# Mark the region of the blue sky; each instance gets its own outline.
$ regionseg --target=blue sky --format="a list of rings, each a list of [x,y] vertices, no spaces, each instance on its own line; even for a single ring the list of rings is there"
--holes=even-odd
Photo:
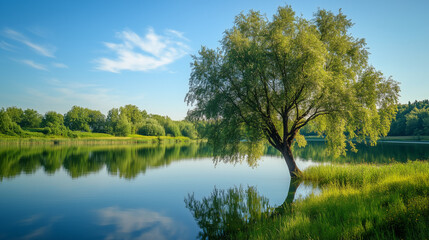
[[[167,115],[176,120],[183,119],[190,107],[183,101],[188,89],[191,58],[203,45],[212,48],[218,47],[224,31],[232,27],[235,15],[252,9],[259,10],[270,18],[276,11],[278,6],[291,5],[295,12],[311,19],[314,12],[321,8],[337,12],[340,8],[355,24],[351,31],[355,37],[365,38],[370,52],[370,63],[377,69],[401,83],[401,103],[429,98],[429,1],[315,1],[276,1],[232,0],[210,1],[206,0],[184,1],[92,1],[2,0],[0,7],[0,107],[16,106],[24,109],[32,108],[42,113],[53,110],[64,114],[74,105],[100,110],[105,114],[111,108],[131,104],[155,114]]]

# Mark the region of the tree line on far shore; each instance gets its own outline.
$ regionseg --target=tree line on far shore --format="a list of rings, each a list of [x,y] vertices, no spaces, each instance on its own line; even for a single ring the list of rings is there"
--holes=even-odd
[[[17,107],[0,108],[0,133],[13,136],[26,136],[33,132],[39,132],[48,135],[71,137],[77,136],[73,131],[101,133],[105,133],[117,136],[127,136],[131,134],[138,134],[148,136],[171,136],[175,137],[182,136],[188,137],[194,139],[198,138],[198,133],[194,124],[188,121],[174,121],[167,116],[162,116],[153,114],[149,114],[144,110],[140,110],[137,106],[129,104],[119,108],[112,108],[106,116],[99,111],[77,106],[73,106],[65,115],[54,111],[47,112],[43,115],[32,109],[23,110]]]
[[[429,100],[423,100],[421,101],[409,102],[406,104],[399,104],[397,113],[396,118],[391,125],[391,129],[388,135],[393,136],[429,136]]]
[[[9,107],[5,109],[0,109],[0,133],[13,136],[23,136],[26,129],[35,132],[40,132],[46,135],[55,135],[73,137],[74,135],[73,131],[100,133],[106,133],[117,136],[126,136],[130,134],[138,134],[148,136],[184,136],[192,139],[205,137],[210,129],[210,124],[204,121],[192,122],[187,120],[179,121],[173,121],[169,117],[152,114],[148,114],[145,110],[140,110],[136,105],[128,105],[118,108],[112,108],[106,116],[99,111],[77,106],[73,106],[67,113],[63,115],[54,111],[50,111],[42,115],[35,110],[31,109],[22,110],[16,107]],[[395,120],[393,120],[388,136],[429,136],[429,100],[423,100],[405,104],[399,104]],[[301,134],[306,135],[311,135],[315,134],[310,126],[301,130]]]

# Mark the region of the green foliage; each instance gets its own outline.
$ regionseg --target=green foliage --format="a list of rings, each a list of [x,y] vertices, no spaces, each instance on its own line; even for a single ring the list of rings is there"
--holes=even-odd
[[[180,136],[181,136],[181,132],[179,126],[174,121],[170,120],[168,121],[167,121],[164,127],[166,132],[166,135],[170,135],[175,137]]]
[[[117,122],[119,121],[119,109],[115,108],[113,108],[108,112],[106,120],[107,133],[114,135]]]
[[[47,124],[56,125],[64,125],[64,118],[62,114],[52,111],[48,111],[44,116],[42,120],[41,126],[43,127],[47,127],[49,125]]]
[[[45,114],[42,120],[41,126],[44,127],[44,134],[50,135],[65,136],[73,136],[70,132],[70,131],[64,124],[64,118],[62,114],[54,112],[55,111],[50,111],[46,113]]]
[[[119,109],[115,108],[112,108],[108,113],[107,120],[106,120],[108,127],[108,133],[117,136],[126,136],[130,134],[131,134],[131,125],[125,115],[119,114]]]
[[[19,124],[21,127],[26,128],[39,128],[41,124],[43,116],[36,111],[37,110],[30,109],[26,109],[23,113],[23,115]]]
[[[81,132],[107,133],[117,136],[126,136],[137,133],[148,136],[163,136],[168,135],[174,137],[185,136],[179,139],[194,139],[198,138],[198,134],[193,124],[187,121],[174,121],[167,117],[157,115],[153,115],[153,119],[148,119],[149,116],[145,110],[140,111],[136,105],[126,105],[119,108],[114,108],[109,111],[107,118],[99,111],[77,106],[73,106],[64,116],[58,113],[52,111],[48,112],[43,116],[33,109],[27,109],[24,111],[16,107],[10,107],[2,111],[8,116],[4,118],[4,130],[5,134],[9,136],[34,137],[43,137],[44,134],[49,135],[54,135],[66,137],[85,137],[96,136],[89,134],[84,134]],[[17,122],[12,121],[8,113],[12,114]],[[25,128],[23,132],[18,124]]]
[[[406,129],[408,134],[411,135],[418,136],[423,135],[428,136],[429,134],[429,105],[428,107],[420,109],[414,108],[410,113],[406,115]]]
[[[74,131],[80,131],[91,132],[89,131],[98,132],[105,132],[105,117],[100,111],[88,109],[89,108],[84,108],[77,106],[73,106],[71,110],[65,114],[64,119],[65,126]]]
[[[151,115],[151,118],[155,119],[163,126],[165,130],[165,134],[168,135],[175,137],[181,136],[181,132],[178,124],[166,116],[155,115]]]
[[[210,130],[210,123],[207,121],[200,120],[198,121],[193,121],[194,123],[195,128],[197,132],[199,138],[208,138]]]
[[[160,125],[157,120],[153,119],[146,119],[143,123],[143,124],[138,130],[138,134],[146,136],[165,136],[165,131],[163,127],[163,126]]]
[[[182,136],[188,137],[192,139],[194,139],[198,138],[198,133],[196,129],[195,128],[194,124],[193,124],[190,122],[184,121],[178,122],[180,130]]]
[[[140,111],[137,106],[129,104],[130,105],[125,105],[124,107],[120,107],[119,112],[120,110],[120,114],[125,116],[130,124],[131,128],[131,133],[136,133],[138,129],[141,125],[143,121],[147,116],[147,115],[146,111]]]
[[[134,134],[141,128],[143,124],[143,120],[147,117],[146,111],[140,111],[137,106],[133,105],[127,105],[118,109],[114,108],[109,111],[106,121],[106,128],[107,132],[116,136],[126,136],[130,134]]]
[[[116,123],[115,130],[115,135],[118,136],[126,136],[130,134],[132,126],[131,125],[126,117],[127,116],[121,115],[118,122]]]
[[[398,104],[398,111],[396,115],[396,119],[392,122],[391,129],[388,136],[410,136],[414,135],[416,136],[429,135],[429,119],[428,115],[429,107],[429,100],[424,100],[422,101],[415,101],[414,103],[402,104]]]
[[[88,115],[89,119],[88,123],[90,128],[93,131],[91,132],[101,133],[105,133],[106,131],[106,117],[100,111],[96,110],[89,110],[89,111]]]
[[[18,124],[22,121],[22,118],[24,113],[22,109],[15,107],[8,107],[6,110],[6,112],[10,118],[12,122],[14,122]]]
[[[189,114],[189,120],[208,120],[214,123],[208,139],[219,149],[216,153],[228,152],[232,153],[243,140],[257,142],[266,140],[284,155],[292,174],[296,169],[290,169],[295,165],[291,151],[292,144],[299,134],[301,128],[313,121],[318,133],[326,136],[331,154],[336,155],[345,154],[347,141],[353,147],[352,139],[369,142],[374,145],[379,137],[387,135],[390,124],[395,115],[399,89],[397,82],[389,78],[385,78],[382,73],[367,64],[368,54],[364,40],[352,36],[348,30],[353,24],[341,11],[337,14],[324,10],[318,10],[311,21],[295,15],[290,6],[280,7],[271,21],[258,12],[251,11],[247,14],[241,14],[236,17],[234,26],[226,31],[221,42],[221,48],[215,50],[202,47],[197,56],[193,56],[192,69],[186,101],[196,106]]]
[[[20,126],[10,118],[7,112],[7,111],[2,108],[0,111],[0,133],[7,135],[15,136],[19,135],[18,136],[22,134],[22,130]]]
[[[64,125],[68,127],[70,130],[77,131],[84,131],[89,132],[90,130],[89,123],[88,125],[89,119],[89,109],[84,108],[76,106],[73,106],[71,110],[67,112],[64,116]]]

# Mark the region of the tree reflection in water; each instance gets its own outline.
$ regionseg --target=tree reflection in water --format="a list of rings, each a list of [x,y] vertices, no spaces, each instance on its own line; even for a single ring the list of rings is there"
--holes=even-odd
[[[72,178],[76,178],[97,172],[106,167],[109,173],[128,179],[134,178],[141,173],[145,173],[147,169],[156,168],[168,165],[173,162],[191,158],[208,157],[213,157],[212,149],[206,144],[199,144],[195,143],[181,144],[172,144],[104,146],[43,146],[0,146],[0,182],[4,178],[12,178],[21,174],[31,174],[42,168],[48,174],[53,174],[63,168]],[[402,162],[418,160],[424,160],[429,158],[429,144],[379,143],[376,147],[371,147],[361,144],[357,146],[359,152],[355,153],[350,152],[345,156],[334,159],[327,154],[325,145],[323,141],[309,141],[305,148],[294,148],[294,154],[303,161],[310,160],[317,162],[362,163],[379,163]],[[240,154],[241,158],[233,159],[226,159],[214,158],[215,163],[224,160],[228,162],[234,162],[245,159],[250,166],[254,166],[261,155],[279,155],[280,153],[271,146],[252,146],[248,145],[241,145]],[[250,151],[251,155],[246,155]]]
[[[227,190],[220,190],[215,187],[211,195],[200,200],[195,199],[194,194],[188,194],[184,201],[186,206],[190,211],[201,229],[198,235],[199,239],[249,239],[247,230],[266,220],[289,211],[291,204],[294,200],[296,192],[301,182],[297,181],[291,181],[288,194],[283,204],[277,207],[270,206],[268,198],[259,195],[255,187],[249,185],[246,190],[242,186],[231,188]]]
[[[151,169],[169,165],[173,162],[193,158],[208,157],[212,155],[210,150],[206,144],[188,143],[189,144],[157,145],[131,145],[109,146],[4,146],[0,146],[0,182],[5,178],[12,178],[23,173],[28,174],[34,173],[41,168],[48,174],[54,174],[62,168],[73,178],[78,178],[89,174],[98,172],[105,167],[110,174],[129,179],[134,178],[141,173],[145,173],[147,169]]]

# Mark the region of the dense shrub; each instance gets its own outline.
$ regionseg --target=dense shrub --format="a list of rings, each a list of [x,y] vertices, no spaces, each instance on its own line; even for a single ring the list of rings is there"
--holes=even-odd
[[[24,114],[23,110],[21,108],[13,107],[8,107],[6,110],[6,112],[10,118],[12,122],[14,122],[18,124],[20,123]]]
[[[68,127],[70,130],[79,131],[83,131],[88,132],[90,131],[90,127],[88,123],[90,119],[89,118],[89,109],[84,108],[76,106],[73,106],[71,110],[67,112],[64,116],[64,125]]]
[[[119,136],[126,136],[130,134],[131,132],[132,127],[128,120],[127,119],[124,115],[121,115],[118,122],[116,124],[115,128],[114,135]]]
[[[50,135],[70,136],[73,137],[70,133],[70,131],[64,124],[64,118],[62,114],[54,112],[55,111],[48,111],[44,116],[42,120],[41,126],[44,128],[44,133]]]
[[[175,136],[173,137],[181,136],[180,128],[179,127],[176,123],[171,120],[168,120],[165,125],[164,127],[165,129],[166,135]]]
[[[89,110],[89,115],[88,113],[89,120],[88,124],[92,132],[101,133],[105,133],[106,131],[106,118],[104,114],[97,110]]]
[[[144,120],[147,116],[147,115],[146,111],[140,111],[138,107],[134,105],[129,104],[119,108],[120,115],[124,115],[127,119],[130,124],[131,129],[131,133],[136,133],[140,127],[141,127]]]
[[[21,127],[26,128],[39,128],[41,124],[43,116],[36,111],[37,110],[30,109],[26,109],[23,113],[21,120],[19,124]]]
[[[181,135],[187,137],[191,138],[192,139],[196,139],[198,137],[198,133],[193,124],[189,122],[183,121],[181,121],[179,126],[180,126]]]
[[[0,112],[0,133],[13,136],[20,135],[22,134],[22,130],[20,126],[17,123],[13,122],[7,113],[4,109],[1,109]]]
[[[144,135],[147,136],[164,136],[165,134],[165,129],[154,119],[146,119],[143,124],[138,130],[138,134]]]

